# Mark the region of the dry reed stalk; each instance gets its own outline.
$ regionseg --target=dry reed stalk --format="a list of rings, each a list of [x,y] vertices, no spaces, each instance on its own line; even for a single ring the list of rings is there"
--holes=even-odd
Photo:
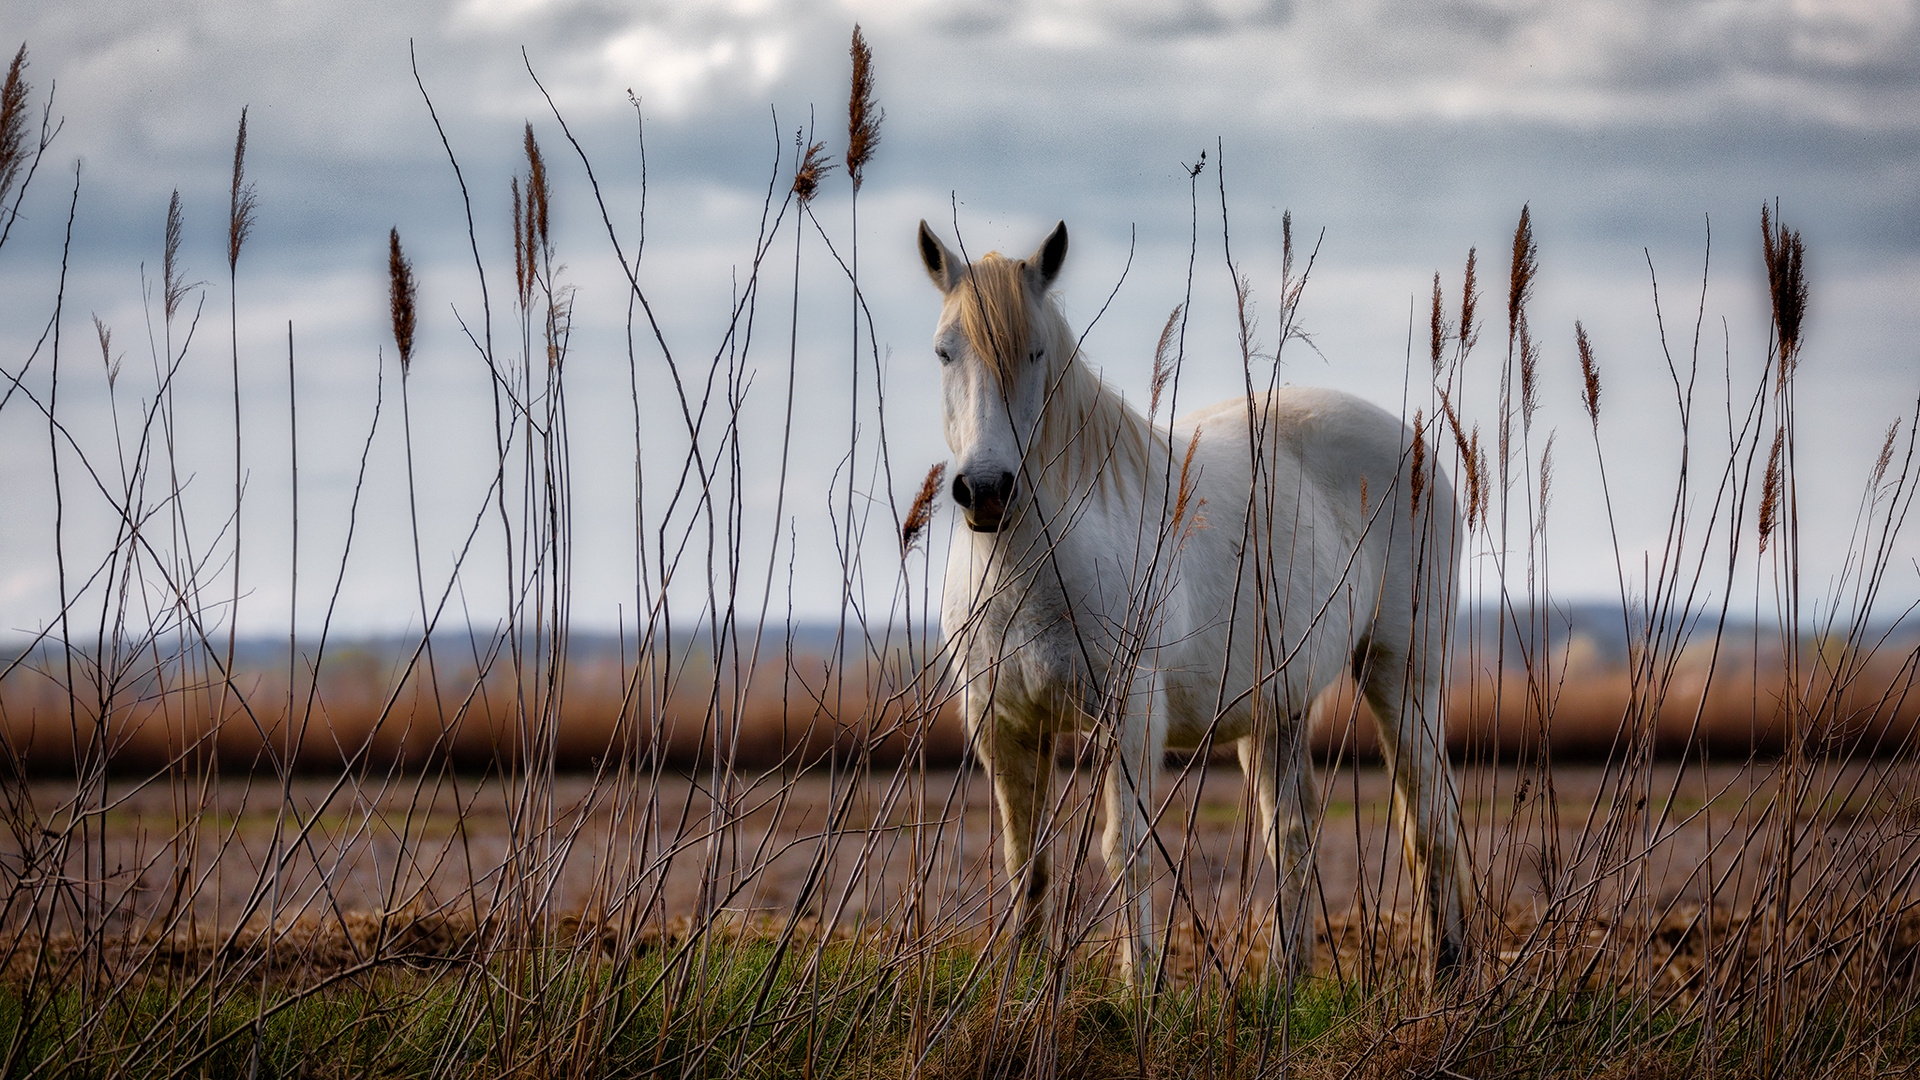
[[[404,256],[396,227],[390,229],[389,263],[391,327],[399,353],[403,376],[409,371],[414,343],[417,302],[417,285],[411,262]]]
[[[875,103],[873,91],[872,52],[857,24],[853,31],[850,47],[852,71],[849,101],[848,146],[844,159],[855,193],[862,185],[864,168],[877,148],[879,141],[879,127],[885,113]]]
[[[915,546],[931,519],[932,512],[945,476],[946,464],[941,461],[930,468],[903,521],[901,532],[901,548],[903,556]]]

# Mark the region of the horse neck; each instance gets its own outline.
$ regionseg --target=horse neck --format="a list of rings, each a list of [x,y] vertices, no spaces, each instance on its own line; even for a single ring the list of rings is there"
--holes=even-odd
[[[1078,500],[1084,493],[1097,505],[1117,499],[1132,503],[1135,495],[1148,489],[1154,463],[1167,457],[1166,437],[1078,358],[1071,333],[1055,334],[1066,362],[1051,383],[1038,438],[1028,456],[1036,464],[1040,483],[1057,501]]]

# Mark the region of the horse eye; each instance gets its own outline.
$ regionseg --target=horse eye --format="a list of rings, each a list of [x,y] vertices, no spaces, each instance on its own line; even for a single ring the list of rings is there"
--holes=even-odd
[[[952,359],[951,354],[944,348],[938,346],[935,350],[936,356],[943,365],[951,363]]]
[[[1029,358],[1031,362],[1038,362],[1044,357],[1044,349],[1040,348],[1035,348],[1031,353]]]

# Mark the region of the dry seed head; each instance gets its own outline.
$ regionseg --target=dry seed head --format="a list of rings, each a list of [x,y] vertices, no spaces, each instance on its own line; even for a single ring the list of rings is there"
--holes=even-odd
[[[944,481],[946,465],[943,461],[930,468],[902,524],[901,547],[903,557],[913,548],[929,524],[936,499]]]
[[[1425,444],[1425,422],[1423,414],[1420,410],[1416,410],[1414,421],[1413,441],[1411,449],[1411,510],[1414,515],[1418,515],[1426,481],[1425,472],[1426,449]]]
[[[538,248],[529,243],[529,261],[535,251],[549,246],[549,184],[543,156],[537,144],[530,122],[525,125],[524,144],[529,167],[526,195],[528,216],[527,227],[530,240],[537,240]]]
[[[1173,366],[1169,351],[1173,338],[1175,327],[1184,305],[1176,305],[1166,321],[1156,347],[1151,380],[1150,407],[1149,418],[1156,416],[1163,390],[1172,375]]]
[[[110,344],[112,331],[96,313],[92,317],[102,354],[103,362],[106,371],[109,390],[113,388],[120,370],[120,364],[112,358]]]
[[[1883,480],[1891,461],[1895,441],[1901,420],[1897,419],[1890,424],[1883,441],[1883,445],[1872,473],[1869,487],[1877,489]]]
[[[1547,441],[1542,453],[1539,470],[1539,500],[1538,529],[1544,531],[1550,494],[1553,464],[1553,452],[1554,434],[1549,434]]]
[[[1582,401],[1593,423],[1597,426],[1597,414],[1601,388],[1589,338],[1581,323],[1576,320],[1576,342],[1583,375]]]
[[[1196,427],[1185,453],[1178,485],[1175,505],[1172,517],[1173,523],[1176,529],[1186,517],[1192,488],[1191,466],[1203,428]]]
[[[390,274],[390,301],[392,328],[400,358],[403,375],[409,370],[413,348],[416,314],[417,288],[411,264],[403,254],[397,231],[394,227],[390,232],[389,270]]]
[[[1282,281],[1291,281],[1294,257],[1294,251],[1291,224],[1291,211],[1286,209],[1283,213],[1282,229],[1283,241]]]
[[[853,32],[850,46],[852,73],[849,102],[849,141],[845,160],[855,192],[859,190],[865,165],[871,158],[879,142],[879,126],[885,113],[875,104],[872,81],[872,55],[860,28],[857,24]]]
[[[516,293],[523,307],[529,302],[531,289],[530,262],[527,250],[527,238],[525,229],[523,199],[517,175],[510,180],[513,214],[513,225],[515,253]]]
[[[1791,376],[1800,350],[1802,326],[1809,295],[1808,284],[1804,275],[1804,247],[1799,232],[1789,229],[1779,219],[1776,205],[1772,214],[1763,202],[1762,222],[1763,249],[1779,357],[1779,386],[1783,389]]]
[[[1180,530],[1179,546],[1183,547],[1188,537],[1198,530],[1211,528],[1203,511],[1207,499],[1203,497],[1189,501],[1197,478],[1191,475],[1191,467],[1202,429],[1196,426],[1184,457],[1172,521],[1175,528]]]
[[[1785,432],[1783,427],[1777,427],[1763,483],[1763,495],[1759,515],[1759,551],[1764,553],[1777,523],[1779,500],[1782,486],[1781,463]]]
[[[166,321],[170,323],[176,315],[180,302],[193,286],[183,280],[179,263],[179,253],[183,232],[182,209],[179,193],[175,188],[170,199],[164,236],[163,259],[163,306]]]
[[[1431,363],[1434,375],[1438,376],[1441,369],[1444,343],[1449,336],[1449,329],[1443,316],[1443,298],[1440,274],[1436,271],[1433,278],[1432,299],[1430,313],[1430,339]]]
[[[1480,442],[1480,430],[1477,424],[1470,439],[1469,473],[1470,485],[1469,489],[1468,522],[1470,527],[1477,510],[1482,527],[1486,527],[1490,497],[1489,493],[1490,487],[1487,483],[1488,466],[1485,449]]]
[[[1364,518],[1368,513],[1369,501],[1369,490],[1367,478],[1363,475],[1361,478],[1360,493],[1361,513]]]
[[[1538,347],[1532,336],[1523,310],[1519,324],[1519,348],[1521,367],[1521,400],[1523,428],[1530,431],[1531,422],[1538,403],[1537,369]]]
[[[1530,219],[1530,206],[1524,206],[1514,235],[1510,278],[1509,301],[1510,350],[1515,346],[1522,328],[1525,305],[1530,297],[1537,272],[1537,248],[1532,235]]]
[[[823,175],[835,166],[824,157],[825,143],[815,143],[806,148],[792,181],[792,191],[802,205],[809,203],[816,193]],[[800,141],[796,134],[796,145]]]
[[[0,201],[10,192],[26,159],[26,131],[28,86],[23,77],[26,60],[26,47],[23,42],[10,64],[4,85],[0,90]]]
[[[1470,248],[1465,270],[1458,333],[1458,339],[1463,350],[1470,349],[1477,339],[1477,330],[1474,325],[1477,303],[1476,257],[1478,248]]]
[[[1470,441],[1463,429],[1446,391],[1440,391],[1440,401],[1455,441],[1456,449],[1467,484],[1467,499],[1466,516],[1470,527],[1474,514],[1475,508],[1483,497],[1481,463],[1479,459],[1478,432],[1477,426]]]
[[[235,269],[241,248],[250,234],[257,205],[255,186],[245,180],[244,168],[247,134],[247,108],[243,107],[239,123],[234,156],[230,202],[230,213],[228,249],[230,273]]]

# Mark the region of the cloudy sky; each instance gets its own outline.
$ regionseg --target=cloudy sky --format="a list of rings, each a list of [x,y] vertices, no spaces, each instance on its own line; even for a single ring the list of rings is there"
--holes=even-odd
[[[174,441],[190,546],[224,566],[233,479],[225,223],[235,124],[245,106],[259,213],[236,284],[246,482],[240,627],[269,632],[295,611],[287,424],[287,324],[292,323],[300,424],[299,623],[315,629],[326,611],[385,351],[388,393],[334,620],[357,632],[397,630],[419,621],[385,285],[386,230],[397,225],[421,276],[420,350],[409,382],[424,574],[444,584],[495,473],[491,382],[467,338],[482,312],[460,189],[413,76],[411,50],[470,190],[497,331],[511,337],[509,189],[528,120],[553,166],[555,253],[576,299],[568,384],[575,505],[573,617],[603,629],[633,612],[635,393],[650,521],[663,514],[688,438],[661,352],[643,335],[629,383],[626,288],[582,165],[527,71],[531,64],[592,164],[616,232],[630,254],[646,231],[639,277],[679,363],[701,381],[750,266],[769,182],[785,189],[796,131],[812,126],[834,156],[844,149],[848,34],[859,22],[872,44],[885,126],[852,222],[845,172],[831,173],[804,233],[797,287],[790,215],[764,274],[742,377],[743,593],[756,611],[777,532],[772,607],[813,619],[839,610],[835,512],[844,513],[852,400],[851,289],[825,248],[858,256],[887,398],[879,415],[870,347],[862,343],[861,445],[850,461],[869,606],[891,611],[900,562],[887,505],[944,456],[927,336],[938,309],[910,242],[921,217],[974,250],[1028,251],[1059,218],[1073,234],[1062,302],[1081,326],[1120,288],[1086,345],[1110,381],[1140,402],[1160,324],[1185,294],[1196,190],[1198,228],[1184,403],[1202,405],[1243,385],[1221,216],[1252,290],[1262,351],[1272,352],[1283,211],[1319,253],[1299,316],[1316,349],[1286,346],[1280,379],[1348,388],[1397,409],[1425,361],[1409,362],[1409,323],[1441,271],[1452,304],[1470,246],[1498,291],[1519,208],[1530,204],[1543,262],[1532,322],[1544,345],[1541,431],[1560,429],[1550,534],[1556,595],[1604,598],[1665,536],[1680,430],[1653,301],[1656,277],[1674,359],[1687,365],[1700,318],[1706,446],[1725,440],[1726,370],[1750,387],[1766,351],[1757,211],[1771,199],[1807,240],[1814,299],[1800,395],[1801,518],[1813,593],[1836,575],[1886,425],[1912,412],[1920,373],[1920,14],[1909,0],[1753,2],[1027,2],[659,3],[567,0],[335,3],[71,2],[13,6],[7,30],[27,45],[34,102],[63,121],[0,257],[0,366],[46,401],[52,354],[34,351],[56,308],[69,203],[78,189],[65,282],[59,409],[96,467],[117,476],[112,407],[90,317],[112,327],[122,436],[152,388],[166,334],[152,296],[169,194],[183,199],[189,311],[204,306],[176,382]],[[18,394],[0,410],[0,627],[12,634],[44,627],[60,608],[46,417]],[[1573,320],[1590,330],[1607,380],[1601,430],[1621,551],[1617,561],[1577,387]],[[63,502],[68,575],[90,574],[112,543],[102,501],[83,490]],[[503,611],[497,523],[478,540],[454,604],[482,625]],[[788,492],[774,516],[791,331],[797,395]],[[1497,294],[1475,370],[1492,374],[1505,349]],[[1920,598],[1910,539],[1891,573],[1890,598]],[[704,565],[676,582],[676,603],[699,607]]]

